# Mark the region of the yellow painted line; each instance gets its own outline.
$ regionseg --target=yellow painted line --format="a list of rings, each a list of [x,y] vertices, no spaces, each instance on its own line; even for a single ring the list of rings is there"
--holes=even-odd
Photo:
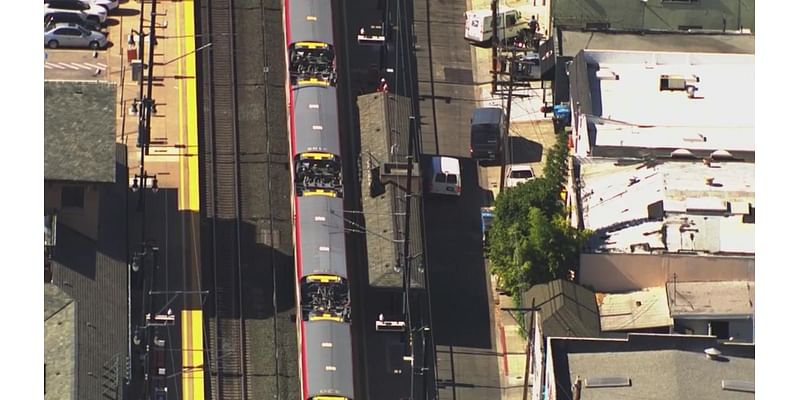
[[[197,102],[196,52],[186,56],[179,64],[179,75],[191,77],[179,81],[179,128],[181,132],[179,144],[183,144],[183,156],[179,163],[181,190],[179,194],[178,210],[199,211],[199,174],[197,118]],[[185,31],[178,54],[185,54],[195,49],[194,26],[194,8],[193,1],[183,2],[183,24],[179,21],[177,26],[185,26]],[[181,143],[183,139],[183,132],[186,132],[186,143]],[[184,104],[184,94],[186,100]]]
[[[184,128],[184,108],[183,95],[185,88],[184,78],[178,81],[178,110],[179,116],[178,120],[179,130],[178,139],[179,149],[185,152],[186,148],[184,145],[184,137],[188,135]],[[178,159],[179,182],[178,210],[186,210],[186,203],[187,189],[188,184],[185,179],[185,173],[186,163],[183,156]],[[181,12],[175,12],[175,26],[179,27],[183,26],[181,23]],[[178,75],[183,76],[185,60],[181,60],[178,64]],[[178,41],[178,54],[184,54],[184,47],[185,39]],[[180,27],[177,34],[180,35]]]
[[[183,310],[181,315],[182,345],[182,400],[204,400],[204,376],[203,353],[203,318],[201,310]]]
[[[186,75],[193,78],[187,81],[188,117],[188,130],[189,134],[187,146],[188,152],[195,155],[188,158],[190,187],[189,198],[189,210],[195,211],[199,212],[199,174],[197,116],[197,94],[196,87],[197,83],[196,60],[195,58],[197,53],[192,53],[186,59]],[[194,14],[194,1],[184,2],[184,12],[185,22],[188,33],[186,36],[186,49],[192,51],[196,48],[194,23],[195,19]]]

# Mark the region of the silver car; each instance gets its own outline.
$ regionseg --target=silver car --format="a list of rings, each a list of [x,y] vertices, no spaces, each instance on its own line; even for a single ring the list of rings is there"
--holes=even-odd
[[[72,23],[58,23],[45,29],[44,36],[44,45],[50,48],[67,47],[79,47],[95,49],[106,48],[108,41],[105,34],[95,31],[91,31],[79,25]]]

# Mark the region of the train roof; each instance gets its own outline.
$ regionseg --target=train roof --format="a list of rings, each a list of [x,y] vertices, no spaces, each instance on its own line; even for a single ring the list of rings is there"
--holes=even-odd
[[[350,399],[354,398],[350,325],[344,323],[325,321],[318,321],[314,322],[304,322],[305,335],[306,373],[305,379],[309,392],[308,397],[324,394],[344,396]]]
[[[325,196],[304,196],[298,199],[298,211],[301,240],[300,247],[302,276],[314,274],[331,274],[345,278],[347,277],[343,212],[343,199]]]
[[[288,10],[290,27],[289,38],[290,43],[305,41],[315,42],[321,42],[333,45],[334,41],[332,22],[333,21],[331,0],[291,0],[291,6]]]
[[[294,120],[296,152],[321,151],[340,155],[338,110],[337,105],[336,91],[334,87],[305,86],[294,90],[294,105],[293,116]]]

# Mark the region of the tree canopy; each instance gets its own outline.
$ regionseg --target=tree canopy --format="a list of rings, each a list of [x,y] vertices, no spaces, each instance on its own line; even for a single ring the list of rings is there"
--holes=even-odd
[[[561,134],[553,147],[548,150],[543,176],[505,190],[497,198],[495,204],[495,218],[490,232],[489,249],[488,253],[492,268],[492,273],[498,277],[498,284],[501,289],[512,292],[516,296],[533,285],[560,278],[566,278],[569,270],[577,264],[581,247],[589,233],[579,231],[570,225],[560,195],[562,189],[566,184],[568,150],[566,144],[566,136]]]

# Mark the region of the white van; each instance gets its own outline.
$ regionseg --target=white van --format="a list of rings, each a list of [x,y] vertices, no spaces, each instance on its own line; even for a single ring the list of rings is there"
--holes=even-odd
[[[461,187],[460,164],[458,159],[449,157],[432,156],[432,167],[427,177],[427,189],[429,193],[436,194],[450,195],[459,196],[461,192]]]
[[[491,9],[481,9],[465,11],[465,39],[472,42],[483,44],[490,42],[492,38],[492,26],[491,21],[492,13]],[[498,40],[503,41],[516,37],[521,34],[524,29],[528,28],[527,22],[522,20],[522,16],[520,11],[501,6],[498,7],[497,18],[500,22],[497,26],[497,30]]]

